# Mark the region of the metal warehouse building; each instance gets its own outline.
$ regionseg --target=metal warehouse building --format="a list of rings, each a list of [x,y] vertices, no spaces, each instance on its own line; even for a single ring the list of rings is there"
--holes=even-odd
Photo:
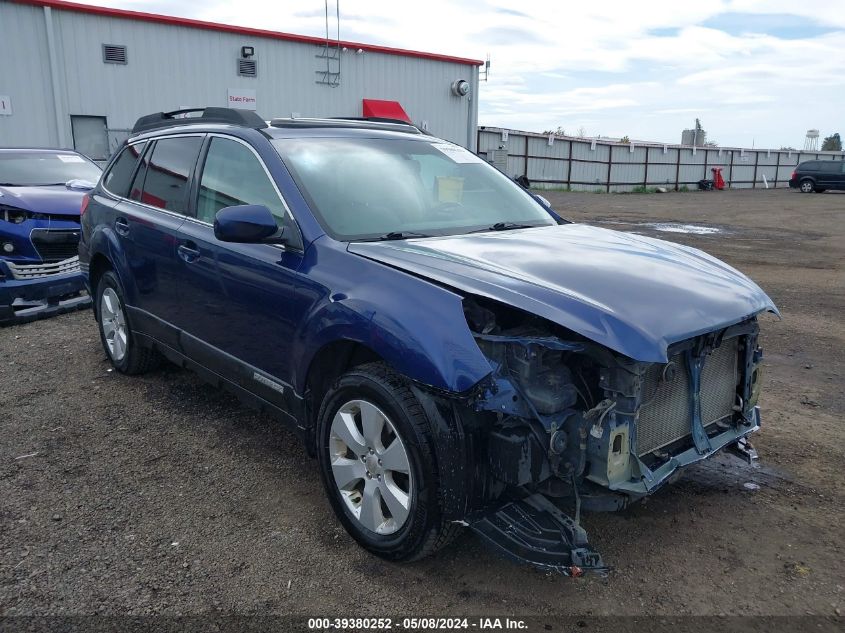
[[[194,107],[225,106],[253,109],[265,118],[292,116],[297,117],[371,116],[404,117],[432,133],[475,150],[478,107],[477,103],[479,61],[475,60],[355,43],[51,0],[0,0],[0,42],[4,43],[0,65],[0,146],[48,146],[71,147],[101,161],[125,138],[136,119],[143,114]]]

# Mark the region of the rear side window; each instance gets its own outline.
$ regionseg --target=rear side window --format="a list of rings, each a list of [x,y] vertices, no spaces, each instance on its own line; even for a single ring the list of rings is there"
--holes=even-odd
[[[143,191],[143,186],[146,175],[150,154],[151,152],[147,151],[142,157],[139,166],[133,179],[130,191],[130,199],[138,201],[142,201]]]
[[[249,148],[238,142],[215,136],[211,141],[202,174],[197,205],[197,219],[210,223],[214,222],[216,212],[225,207],[248,204],[265,205],[279,221],[284,219],[284,207],[275,189],[262,164]]]
[[[816,161],[810,161],[803,164],[799,166],[799,170],[804,171],[818,171],[820,163]]]
[[[146,204],[177,213],[186,214],[187,210],[189,178],[197,160],[203,139],[197,136],[165,138],[155,142],[147,167],[140,195],[136,194],[139,182],[133,183],[132,197]]]
[[[123,197],[127,196],[138,158],[143,151],[146,141],[128,146],[122,150],[120,154],[103,178],[103,185],[105,189],[114,194]]]

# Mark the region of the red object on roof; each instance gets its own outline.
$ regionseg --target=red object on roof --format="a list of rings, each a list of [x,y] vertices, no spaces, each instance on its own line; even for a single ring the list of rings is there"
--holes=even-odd
[[[325,45],[325,38],[293,34],[254,28],[237,26],[158,14],[89,5],[61,0],[11,0],[16,3],[96,15],[208,30],[312,44]],[[360,43],[340,40],[329,42],[346,48],[386,54],[421,58],[473,66],[479,66],[484,63],[479,60]]]
[[[408,123],[413,123],[399,102],[388,100],[363,99],[363,117],[368,118],[372,117],[402,120]]]

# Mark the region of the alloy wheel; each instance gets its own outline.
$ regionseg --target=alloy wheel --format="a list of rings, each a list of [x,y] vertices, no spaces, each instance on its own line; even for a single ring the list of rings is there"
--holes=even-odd
[[[102,294],[100,302],[100,322],[109,355],[116,362],[120,362],[126,354],[128,338],[125,316],[118,296],[114,289],[107,287]]]
[[[356,520],[366,529],[381,535],[390,535],[401,529],[409,517],[414,490],[408,453],[394,425],[385,413],[373,404],[364,400],[352,400],[341,406],[332,420],[329,438],[330,461],[335,484],[346,506]]]
[[[809,181],[803,181],[800,186],[800,190],[804,193],[809,193],[813,191],[814,189],[813,183]]]

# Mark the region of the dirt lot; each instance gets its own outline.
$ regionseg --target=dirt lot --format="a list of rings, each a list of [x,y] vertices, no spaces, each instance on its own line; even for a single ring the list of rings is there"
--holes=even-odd
[[[555,206],[571,219],[677,240],[704,249],[751,275],[778,303],[784,319],[762,318],[765,353],[764,427],[754,440],[762,459],[754,469],[726,457],[689,469],[678,483],[639,506],[617,514],[590,514],[584,519],[594,544],[615,569],[607,578],[566,579],[501,560],[469,533],[435,557],[406,567],[384,563],[356,547],[335,521],[320,485],[316,466],[286,429],[199,382],[193,375],[170,367],[140,378],[122,377],[109,369],[88,311],[0,331],[0,614],[193,614],[211,612],[343,615],[553,614],[834,614],[845,611],[845,492],[845,394],[845,327],[845,194],[804,195],[785,190],[637,195],[547,193]],[[722,229],[710,234],[660,232],[652,223],[674,222]]]

